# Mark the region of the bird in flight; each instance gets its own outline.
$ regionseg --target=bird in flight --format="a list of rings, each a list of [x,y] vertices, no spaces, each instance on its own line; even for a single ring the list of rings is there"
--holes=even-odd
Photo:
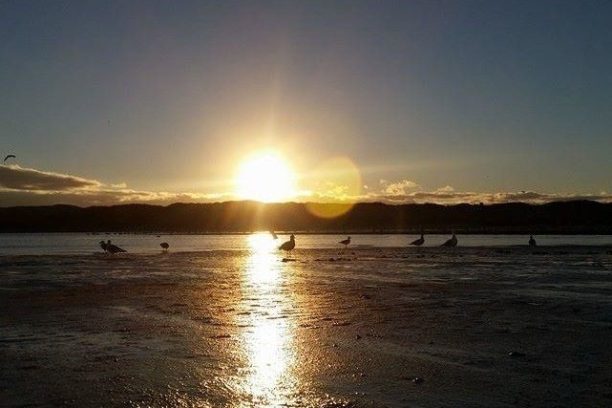
[[[5,157],[3,161],[3,163],[6,163],[7,160],[11,158],[16,158],[16,156],[12,154],[10,154],[6,156]]]

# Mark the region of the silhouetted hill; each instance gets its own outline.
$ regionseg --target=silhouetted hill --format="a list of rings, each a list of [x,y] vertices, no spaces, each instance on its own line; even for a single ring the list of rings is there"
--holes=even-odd
[[[489,205],[472,205],[464,204],[448,206],[429,204],[390,205],[379,203],[362,203],[355,205],[349,213],[333,219],[320,218],[310,213],[304,203],[265,204],[247,201],[235,202],[192,204],[175,204],[164,207],[148,205],[126,205],[84,208],[64,205],[37,207],[18,207],[0,208],[0,232],[63,232],[110,231],[143,232],[149,231],[214,233],[265,230],[313,232],[418,232],[422,228],[427,232],[446,232],[450,231],[480,233],[612,233],[612,205],[588,201],[557,202],[540,205],[516,203]]]

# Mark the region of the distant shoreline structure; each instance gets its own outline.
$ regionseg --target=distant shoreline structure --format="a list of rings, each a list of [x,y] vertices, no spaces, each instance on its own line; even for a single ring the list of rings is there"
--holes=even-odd
[[[434,204],[409,204],[357,203],[345,214],[332,218],[324,218],[316,215],[307,208],[313,203],[262,203],[250,201],[230,201],[213,203],[187,204],[178,203],[165,206],[139,204],[81,207],[68,205],[0,207],[0,233],[21,232],[80,232],[101,233],[112,232],[121,233],[234,234],[273,230],[277,232],[291,232],[305,234],[417,234],[448,233],[452,231],[463,234],[612,234],[612,203],[603,203],[592,201],[563,201],[540,204],[512,203],[483,205],[467,204],[444,205]],[[341,204],[315,204],[324,207],[333,207]]]

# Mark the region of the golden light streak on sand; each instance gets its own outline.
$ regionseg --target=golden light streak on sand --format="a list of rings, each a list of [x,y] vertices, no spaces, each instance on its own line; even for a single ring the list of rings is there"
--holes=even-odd
[[[250,309],[243,332],[244,350],[247,360],[248,370],[242,387],[254,406],[269,407],[285,406],[296,380],[292,376],[291,367],[294,361],[292,322],[284,313],[290,301],[283,289],[283,284],[287,278],[283,274],[284,265],[280,260],[276,248],[277,244],[269,233],[259,233],[248,236],[250,252],[245,271],[245,306]],[[255,298],[256,308],[251,302]]]

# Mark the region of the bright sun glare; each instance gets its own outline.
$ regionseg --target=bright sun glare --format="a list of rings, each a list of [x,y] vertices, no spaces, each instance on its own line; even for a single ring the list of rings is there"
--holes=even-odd
[[[295,196],[295,176],[291,168],[279,154],[274,152],[264,152],[255,155],[245,161],[239,168],[236,181],[236,193],[240,198],[245,199],[257,200],[264,202],[277,202],[286,200]]]

